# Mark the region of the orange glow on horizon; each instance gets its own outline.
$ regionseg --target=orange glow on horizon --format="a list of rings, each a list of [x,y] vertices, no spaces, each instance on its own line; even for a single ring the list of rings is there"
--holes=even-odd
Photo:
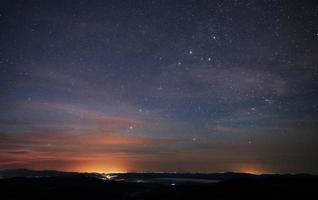
[[[72,171],[83,172],[88,172],[107,173],[124,173],[128,171],[126,166],[128,164],[119,160],[113,159],[107,159],[112,161],[108,163],[108,162],[103,161],[99,160],[97,160],[94,162],[86,162],[73,167],[72,170]]]
[[[124,167],[113,166],[95,165],[91,165],[87,166],[82,166],[73,168],[71,171],[82,172],[95,173],[93,172],[100,173],[125,173],[128,171],[123,168]]]
[[[239,166],[234,170],[235,172],[246,173],[258,175],[266,173],[266,172],[263,167],[260,166],[256,164],[243,164]]]

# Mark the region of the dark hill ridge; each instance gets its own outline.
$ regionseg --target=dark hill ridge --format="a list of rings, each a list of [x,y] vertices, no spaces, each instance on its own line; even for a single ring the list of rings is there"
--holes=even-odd
[[[76,172],[64,172],[53,170],[44,170],[40,171],[24,169],[7,169],[5,170],[0,171],[0,178],[4,178],[21,177],[44,177],[63,176],[70,176],[80,174]]]
[[[314,178],[318,178],[318,175],[302,174],[265,174],[259,175],[244,173],[225,172],[223,173],[160,173],[140,173],[136,172],[124,173],[89,173],[71,172],[67,172],[52,170],[40,170],[18,169],[8,169],[4,170],[0,170],[0,178],[26,177],[46,177],[67,176],[71,176],[80,175],[88,177],[103,178],[103,180],[107,174],[109,179],[118,180],[133,180],[140,179],[144,180],[150,179],[169,178],[196,179],[200,179],[217,180],[221,181],[240,178],[256,179],[277,178],[309,179]]]
[[[84,173],[63,172],[55,171],[36,171],[21,169],[15,170],[4,170],[0,172],[2,179],[0,179],[0,191],[2,196],[11,197],[8,199],[56,199],[68,197],[72,199],[134,199],[138,200],[147,199],[155,200],[160,199],[168,200],[173,199],[311,199],[318,196],[318,177],[314,175],[301,174],[297,175],[256,175],[240,173],[215,173],[211,174],[193,173],[134,173],[112,174]],[[218,182],[205,182],[200,180],[218,180]]]

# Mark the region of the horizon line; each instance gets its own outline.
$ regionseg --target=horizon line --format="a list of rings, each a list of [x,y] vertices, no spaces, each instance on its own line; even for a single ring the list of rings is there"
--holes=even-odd
[[[288,172],[280,173],[256,173],[248,172],[230,171],[214,172],[192,171],[185,172],[169,171],[68,171],[52,169],[40,169],[20,168],[7,168],[3,169],[0,169],[0,171],[11,170],[20,170],[39,171],[53,171],[65,173],[77,173],[81,174],[88,173],[107,174],[124,174],[135,173],[144,174],[148,173],[157,174],[224,174],[228,173],[241,174],[253,175],[257,176],[262,175],[314,175],[318,175],[318,174],[306,172],[302,172],[292,173]]]

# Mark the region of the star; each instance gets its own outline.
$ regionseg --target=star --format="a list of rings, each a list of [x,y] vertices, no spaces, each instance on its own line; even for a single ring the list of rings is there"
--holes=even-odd
[[[263,100],[270,105],[273,104],[273,100],[269,99],[268,99]]]

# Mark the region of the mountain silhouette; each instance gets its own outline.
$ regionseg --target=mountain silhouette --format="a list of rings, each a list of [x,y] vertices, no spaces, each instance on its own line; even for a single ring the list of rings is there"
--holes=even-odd
[[[212,173],[208,174],[196,173],[129,173],[111,174],[90,173],[62,172],[49,170],[41,171],[36,171],[24,169],[15,169],[13,170],[4,170],[0,171],[0,185],[1,195],[15,199],[41,199],[48,198],[97,199],[149,199],[153,200],[162,199],[168,200],[173,199],[265,199],[307,199],[317,195],[318,181],[318,177],[314,175],[304,174],[293,175],[289,174],[281,175],[258,175],[239,173]]]

